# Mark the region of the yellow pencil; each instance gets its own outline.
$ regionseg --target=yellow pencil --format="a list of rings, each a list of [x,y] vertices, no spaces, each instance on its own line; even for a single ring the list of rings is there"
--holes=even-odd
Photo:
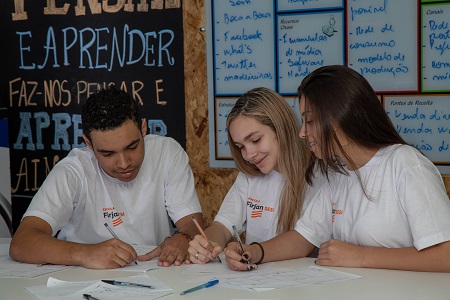
[[[211,247],[213,247],[210,242],[203,230],[196,219],[194,218],[196,217],[192,216],[192,219],[194,223],[203,237],[208,241],[209,245],[211,245]],[[218,255],[217,258],[220,263],[222,263],[222,262]]]

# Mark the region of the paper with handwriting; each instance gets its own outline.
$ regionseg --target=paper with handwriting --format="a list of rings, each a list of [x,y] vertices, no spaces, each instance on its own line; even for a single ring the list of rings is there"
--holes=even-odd
[[[301,286],[326,283],[340,281],[351,280],[361,278],[361,276],[348,273],[325,268],[313,266],[297,269],[279,268],[247,271],[243,272],[235,272],[236,274],[217,275],[204,277],[200,281],[206,281],[215,279],[219,279],[219,284],[217,286],[229,288],[262,291],[293,286]]]
[[[29,278],[33,278],[42,275],[58,271],[67,268],[63,265],[55,265],[45,264],[41,265],[35,264],[29,264],[18,262],[12,259],[8,256],[0,258],[0,277],[12,277]]]
[[[162,268],[158,266],[158,257],[155,257],[155,258],[149,261],[138,261],[137,264],[132,263],[127,265],[122,268],[110,269],[113,271],[119,271],[140,272],[146,272],[152,270]],[[138,255],[143,255],[151,251],[156,248],[156,246],[138,245],[132,245]]]
[[[38,299],[52,300],[61,299],[82,299],[84,293],[100,299],[156,299],[172,293],[172,288],[154,276],[139,275],[137,276],[132,276],[113,279],[117,280],[150,285],[156,287],[152,289],[137,287],[117,286],[105,283],[99,280],[92,281],[76,282],[64,281],[50,277],[47,282],[47,285],[40,285],[28,287],[25,289],[32,294]]]

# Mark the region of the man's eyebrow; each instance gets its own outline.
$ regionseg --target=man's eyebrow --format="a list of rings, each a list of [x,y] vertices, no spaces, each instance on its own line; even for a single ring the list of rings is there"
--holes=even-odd
[[[123,149],[126,149],[132,146],[133,146],[139,142],[141,140],[138,138],[135,140],[134,140],[124,147]],[[111,153],[115,152],[115,151],[104,149],[97,149],[97,152],[106,153]]]

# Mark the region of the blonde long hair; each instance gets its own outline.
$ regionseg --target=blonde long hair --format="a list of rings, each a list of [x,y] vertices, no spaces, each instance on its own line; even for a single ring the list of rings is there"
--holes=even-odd
[[[305,192],[307,185],[305,178],[305,173],[308,162],[310,158],[310,152],[306,145],[305,141],[298,136],[300,129],[299,121],[295,115],[293,110],[283,98],[277,93],[270,89],[262,87],[257,87],[247,92],[238,99],[227,118],[226,126],[228,128],[233,120],[239,116],[246,116],[254,119],[263,125],[269,126],[276,134],[279,146],[278,166],[285,179],[285,183],[279,201],[279,209],[278,216],[277,233],[280,234],[293,229],[301,214]],[[247,175],[259,176],[263,174],[256,166],[243,159],[240,149],[233,142],[229,130],[228,131],[228,137],[231,153],[238,169],[240,171]]]

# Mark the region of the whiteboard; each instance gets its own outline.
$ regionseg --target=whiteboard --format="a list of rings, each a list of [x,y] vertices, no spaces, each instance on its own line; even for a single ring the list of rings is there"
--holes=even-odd
[[[450,164],[450,95],[407,95],[383,96],[384,106],[389,116],[400,135],[410,144],[421,151],[425,155],[434,163],[439,164]]]
[[[280,93],[289,94],[296,94],[297,89],[304,77],[316,69],[322,66],[336,64],[343,65],[345,61],[344,50],[344,13],[342,9],[341,11],[303,13],[301,14],[285,14],[277,17],[278,51],[278,84]]]
[[[216,115],[215,119],[216,137],[215,144],[216,142],[216,156],[218,160],[228,159],[228,160],[232,159],[231,153],[229,147],[229,143],[227,133],[226,122],[228,115],[238,98],[228,97],[217,97],[216,100],[215,107]],[[299,101],[298,97],[285,97],[285,99],[289,105],[290,105],[299,121],[301,122],[300,112],[299,107]]]
[[[257,1],[213,1],[214,51],[215,95],[241,95],[252,87],[263,86],[275,89],[274,37],[274,15],[273,0],[259,0]]]
[[[439,92],[450,91],[450,36],[449,32],[450,8],[450,3],[440,4],[423,5],[422,10],[422,92]]]
[[[287,99],[296,96],[297,89],[304,77],[319,66],[334,64],[346,65],[354,69],[367,79],[382,100],[383,95],[403,95],[450,94],[450,83],[445,76],[450,74],[450,43],[450,32],[446,25],[450,20],[448,13],[450,1],[389,0],[236,0],[205,0],[207,15],[207,68],[208,84],[209,160],[211,168],[235,168],[226,139],[225,123],[226,107],[218,107],[218,103],[234,101],[245,92],[257,86],[263,86],[273,89]],[[441,37],[445,48],[443,55],[436,56],[435,50],[425,44],[432,33]],[[250,49],[252,53],[239,53],[238,49]],[[428,80],[434,76],[443,76],[444,80]],[[323,32],[330,33],[331,24],[335,26],[330,37]],[[256,75],[257,79],[247,80],[249,74]],[[253,39],[241,40],[246,35],[252,35]],[[426,27],[432,21],[439,26]],[[427,14],[430,9],[441,13]],[[433,66],[437,61],[441,62],[438,68]],[[326,36],[326,40],[316,41]],[[441,100],[445,105],[448,100]]]
[[[277,8],[278,12],[296,10],[309,10],[318,9],[323,10],[340,8],[344,8],[344,0],[277,0]]]
[[[348,0],[347,5],[347,21],[348,39],[347,54],[348,60],[347,65],[362,74],[377,92],[402,91],[419,92],[418,61],[419,45],[417,32],[418,28],[418,5],[416,0]]]

